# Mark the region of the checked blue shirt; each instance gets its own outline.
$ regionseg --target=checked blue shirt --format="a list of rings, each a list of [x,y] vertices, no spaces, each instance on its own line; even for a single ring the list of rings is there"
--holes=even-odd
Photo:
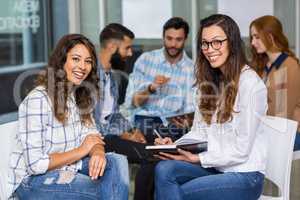
[[[191,59],[184,52],[181,60],[174,64],[169,63],[166,59],[164,53],[164,48],[155,50],[142,54],[135,63],[133,72],[130,76],[126,94],[125,105],[129,110],[133,121],[135,115],[156,116],[161,117],[162,121],[166,122],[165,118],[169,116],[185,113],[194,112],[194,98],[195,90],[193,86],[195,82],[194,69],[194,65]],[[170,81],[165,85],[157,90],[154,94],[151,94],[147,102],[143,105],[139,107],[134,107],[132,103],[133,95],[137,92],[146,90],[149,84],[152,83],[156,75],[162,75],[170,77]]]

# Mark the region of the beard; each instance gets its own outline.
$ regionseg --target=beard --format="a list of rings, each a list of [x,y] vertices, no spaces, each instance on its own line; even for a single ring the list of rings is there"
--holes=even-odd
[[[124,70],[125,69],[126,61],[127,57],[123,58],[119,52],[119,49],[117,49],[115,53],[111,56],[110,62],[112,67],[112,69],[120,70]]]
[[[165,48],[166,52],[169,57],[174,58],[178,57],[183,51],[184,47],[178,48],[171,47],[169,48],[165,46]]]

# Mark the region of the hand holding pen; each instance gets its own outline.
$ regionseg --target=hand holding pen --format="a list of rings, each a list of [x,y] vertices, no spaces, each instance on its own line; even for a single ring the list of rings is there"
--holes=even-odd
[[[173,144],[173,142],[170,137],[165,137],[163,138],[156,129],[154,129],[154,132],[158,137],[155,139],[154,144],[157,145]]]

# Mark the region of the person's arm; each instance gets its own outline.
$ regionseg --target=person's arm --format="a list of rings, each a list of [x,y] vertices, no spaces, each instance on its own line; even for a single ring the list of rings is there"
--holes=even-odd
[[[150,97],[151,93],[155,93],[156,89],[160,87],[166,83],[170,80],[170,77],[166,77],[162,75],[157,75],[154,79],[148,75],[149,71],[154,67],[157,67],[155,66],[150,66],[149,64],[153,63],[153,59],[152,55],[149,54],[151,53],[144,53],[139,57],[134,65],[134,69],[132,73],[131,74],[130,73],[128,86],[126,92],[125,107],[133,109],[131,108],[139,107],[146,103]],[[154,80],[149,80],[152,79]]]
[[[62,153],[57,153],[47,154],[45,147],[45,142],[48,129],[49,128],[47,124],[49,120],[53,118],[52,114],[52,110],[47,98],[47,94],[41,90],[36,89],[30,93],[20,105],[19,108],[19,132],[17,137],[20,141],[22,145],[25,162],[29,174],[33,175],[42,174],[48,171],[65,165],[70,164],[78,160],[87,154],[89,148],[94,144],[100,142],[101,139],[89,139],[83,147],[74,149],[70,151]]]
[[[220,167],[236,165],[247,161],[252,150],[254,142],[257,136],[262,117],[266,115],[267,105],[267,91],[265,85],[260,79],[253,77],[255,75],[247,73],[243,77],[248,76],[251,78],[244,79],[239,87],[239,93],[237,97],[238,101],[238,109],[234,114],[234,119],[230,124],[218,127],[212,126],[206,128],[207,133],[208,151],[199,154],[200,162],[203,167]]]
[[[287,102],[283,106],[287,106],[285,112],[287,112],[288,116],[292,116],[292,120],[298,121],[298,131],[300,131],[300,94],[299,90],[300,86],[300,67],[298,63],[294,60],[292,60],[290,66],[287,66],[287,87],[286,85],[287,93]]]
[[[177,140],[176,139],[175,143],[180,140],[189,138],[192,139],[196,139],[200,141],[206,141],[205,135],[202,132],[201,121],[198,106],[195,111],[194,120],[193,119],[193,124],[190,131]],[[175,155],[166,153],[160,153],[159,158],[163,160],[168,160],[168,159],[185,161],[188,162],[197,164],[201,164],[200,161],[199,155],[190,153],[190,152],[179,149],[179,151],[178,149],[179,155]],[[155,144],[158,145],[169,144],[173,144],[171,138],[166,137],[164,138],[156,138],[155,140]],[[199,95],[193,97],[195,98],[197,102],[200,97]]]
[[[89,165],[89,176],[93,179],[97,179],[99,175],[100,176],[103,176],[106,165],[106,161],[105,152],[104,146],[100,144],[96,144],[89,153],[90,158]]]
[[[143,53],[136,61],[134,64],[133,72],[129,75],[129,79],[127,88],[126,90],[125,105],[128,109],[132,109],[137,106],[135,105],[140,105],[143,103],[141,99],[139,103],[139,97],[135,95],[142,92],[142,96],[144,99],[144,103],[148,100],[149,96],[148,91],[148,87],[151,82],[147,81],[145,71],[147,67],[147,61],[149,60],[148,55],[149,57],[148,53]],[[142,91],[146,93],[143,95]]]
[[[293,119],[297,121],[298,121],[298,130],[296,131],[300,132],[300,99],[296,106],[293,114]]]
[[[43,174],[48,170],[48,166],[50,161],[49,155],[45,152],[44,145],[45,137],[47,130],[46,124],[49,118],[48,114],[50,109],[50,106],[47,101],[47,97],[45,92],[41,90],[35,89],[28,95],[20,105],[18,111],[18,116],[19,130],[17,136],[17,138],[20,142],[22,146],[25,163],[27,171],[30,175]]]
[[[91,155],[100,150],[97,149],[103,150],[103,147],[104,143],[101,138],[99,134],[95,133],[96,134],[91,134],[87,135],[81,145],[78,147],[69,151],[60,153],[55,153],[49,154],[50,160],[48,168],[48,171],[59,168],[63,167],[63,166],[71,164],[81,159],[86,156],[90,153]]]
[[[134,94],[133,99],[133,105],[136,107],[142,106],[145,102],[146,103],[149,98],[150,95],[156,92],[156,90],[160,87],[161,87],[167,83],[170,79],[170,77],[167,77],[163,75],[156,75],[152,83],[149,84],[145,90],[139,91]]]
[[[146,103],[148,100],[150,95],[154,93],[155,93],[155,91],[153,87],[152,88],[152,84],[149,84],[147,88],[145,90],[136,92],[133,96],[132,103],[135,107],[139,107]]]
[[[49,155],[50,159],[48,170],[51,170],[63,167],[63,166],[71,164],[79,160],[88,155],[93,155],[99,152],[98,150],[101,149],[104,153],[104,149],[103,145],[105,144],[102,139],[103,139],[101,135],[97,130],[94,120],[92,116],[92,121],[90,125],[82,124],[82,125],[80,133],[80,146],[69,151],[57,153],[53,153]]]
[[[96,128],[94,119],[92,117],[92,124],[88,125],[83,125],[82,130],[81,141],[83,141],[81,145],[81,147],[87,147],[89,148],[85,150],[90,158],[89,163],[89,176],[94,180],[98,178],[98,176],[102,176],[104,173],[106,162],[105,152],[104,145],[105,145],[104,141],[102,141],[103,138],[101,133],[97,132],[97,128]],[[97,140],[98,138],[98,143],[93,143]],[[91,143],[94,145],[87,145]],[[97,133],[95,134],[90,134],[92,133]]]

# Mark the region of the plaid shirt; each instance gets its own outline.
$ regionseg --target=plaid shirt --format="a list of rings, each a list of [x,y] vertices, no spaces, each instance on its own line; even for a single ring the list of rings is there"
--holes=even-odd
[[[170,64],[166,59],[164,53],[164,48],[144,53],[138,59],[135,64],[133,73],[129,76],[129,83],[127,89],[125,103],[126,107],[131,111],[130,115],[133,117],[137,115],[156,116],[160,116],[163,121],[166,122],[165,117],[178,114],[192,112],[194,111],[193,97],[195,93],[193,86],[195,82],[194,71],[194,65],[191,59],[184,52],[181,60],[174,64]],[[162,75],[170,77],[170,81],[165,85],[157,90],[154,94],[150,95],[148,101],[143,105],[137,108],[132,105],[132,98],[136,92],[143,91],[151,84],[157,75]]]
[[[83,126],[80,120],[79,112],[75,102],[74,96],[70,96],[67,101],[68,111],[69,112],[68,119],[64,125],[55,119],[50,100],[44,88],[40,86],[34,89],[24,100],[19,107],[19,131],[16,137],[16,144],[10,157],[9,176],[8,180],[9,184],[9,191],[8,195],[11,195],[17,188],[24,178],[34,175],[43,174],[47,171],[49,163],[49,154],[54,153],[60,153],[68,151],[80,146],[86,135],[98,132],[94,126],[89,127]],[[77,171],[81,169],[82,162],[80,160],[68,166],[61,167],[61,169],[66,170]]]

